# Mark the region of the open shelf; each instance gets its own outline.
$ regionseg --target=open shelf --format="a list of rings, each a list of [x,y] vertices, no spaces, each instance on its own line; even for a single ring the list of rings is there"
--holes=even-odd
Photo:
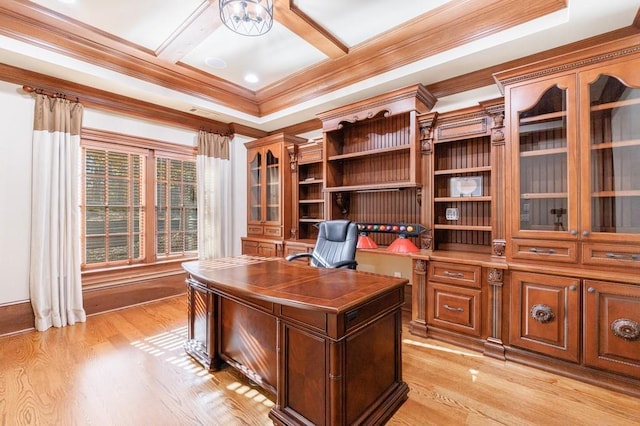
[[[330,161],[335,161],[363,157],[368,157],[372,156],[385,154],[396,151],[403,151],[412,149],[410,145],[401,145],[397,146],[385,148],[373,149],[365,151],[355,152],[345,154],[333,155],[327,158]]]
[[[456,169],[452,169],[438,170],[434,171],[434,175],[438,176],[441,175],[448,175],[469,174],[487,172],[491,172],[491,166],[482,166],[478,167],[471,167]]]
[[[466,197],[436,197],[433,201],[437,203],[454,202],[490,202],[493,198],[490,196],[470,196]]]
[[[454,230],[474,231],[491,232],[492,229],[491,226],[484,226],[462,225],[457,225],[439,224],[435,224],[433,229]]]
[[[326,190],[328,192],[338,192],[353,191],[366,192],[364,191],[374,192],[378,191],[380,192],[405,188],[413,188],[417,186],[415,183],[405,182],[389,182],[382,184],[358,185],[347,186],[331,187],[327,187]]]
[[[452,128],[468,129],[468,122],[477,123],[477,116],[469,118],[462,115],[459,122],[453,117],[447,117],[441,125],[448,129],[447,140],[434,142],[433,163],[433,232],[433,249],[438,250],[453,250],[457,251],[490,252],[492,231],[492,175],[491,154],[492,148],[491,139],[488,134],[476,135],[461,134],[458,139],[451,139]],[[473,179],[478,183],[476,196],[452,196],[459,187],[455,185],[453,179]],[[485,129],[489,126],[485,125],[472,128]],[[449,216],[452,211],[456,213],[454,217]],[[441,134],[436,128],[436,134]],[[489,120],[486,116],[482,120]]]

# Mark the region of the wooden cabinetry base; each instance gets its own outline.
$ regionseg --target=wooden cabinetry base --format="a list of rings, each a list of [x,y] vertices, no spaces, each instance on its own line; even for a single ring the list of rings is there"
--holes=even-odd
[[[506,358],[505,353],[505,349],[502,340],[496,339],[488,337],[484,344],[484,348],[483,355],[493,358],[501,360],[505,360]]]
[[[427,337],[433,338],[439,340],[479,352],[483,352],[485,347],[485,341],[482,339],[473,337],[450,331],[437,328],[428,325],[427,330]]]
[[[507,361],[512,361],[546,371],[581,381],[601,387],[634,396],[635,397],[640,397],[640,380],[636,380],[631,378],[581,366],[580,365],[541,355],[516,348],[508,346],[504,348]]]

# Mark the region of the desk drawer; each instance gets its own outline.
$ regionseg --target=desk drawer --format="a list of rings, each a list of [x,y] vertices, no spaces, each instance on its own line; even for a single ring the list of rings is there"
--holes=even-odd
[[[428,299],[427,300],[427,323],[432,326],[438,327],[473,336],[480,336],[481,332],[481,290],[460,287],[437,283],[429,282],[427,286]]]
[[[451,284],[460,285],[468,287],[479,288],[481,287],[481,267],[478,266],[458,264],[442,262],[430,262],[429,265],[428,280]]]

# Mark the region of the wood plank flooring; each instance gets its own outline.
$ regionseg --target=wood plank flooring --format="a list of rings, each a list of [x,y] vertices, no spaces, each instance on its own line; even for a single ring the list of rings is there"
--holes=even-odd
[[[184,295],[149,304],[89,317],[86,323],[40,333],[34,332],[0,338],[0,425],[271,425],[268,413],[274,402],[230,369],[217,372],[205,371],[183,352],[182,344],[186,336],[186,305]],[[430,339],[414,337],[405,330],[403,337],[403,375],[410,388],[409,398],[390,420],[391,425],[640,425],[640,399],[624,395],[513,363],[500,361]]]

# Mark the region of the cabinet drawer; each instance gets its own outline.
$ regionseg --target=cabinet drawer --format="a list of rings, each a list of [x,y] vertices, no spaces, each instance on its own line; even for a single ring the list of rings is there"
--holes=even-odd
[[[576,242],[566,241],[533,240],[521,239],[513,239],[512,244],[512,258],[516,259],[535,260],[543,260],[559,262],[576,263],[578,259],[577,256]]]
[[[428,280],[476,288],[481,288],[481,267],[477,266],[440,262],[430,262]]]
[[[640,268],[640,247],[635,246],[595,244],[585,243],[583,246],[582,255],[584,264],[624,267]]]
[[[247,233],[249,234],[262,235],[263,233],[263,227],[259,225],[253,225],[249,224],[247,228]]]
[[[313,250],[313,246],[303,245],[295,243],[286,242],[284,249],[284,257],[295,254],[302,253],[311,253]],[[311,259],[304,257],[303,258],[299,258],[294,261],[298,262],[303,262],[308,264]]]
[[[252,241],[248,240],[250,241],[242,241],[242,254],[245,255],[259,255],[259,243],[256,241]]]
[[[437,130],[437,140],[440,141],[451,139],[456,139],[476,137],[485,136],[488,132],[489,128],[486,117],[482,117],[476,119],[459,122],[459,121],[447,124],[438,125]]]
[[[298,152],[298,160],[299,164],[302,164],[314,162],[322,162],[322,146],[319,144],[311,148],[305,149],[300,149]]]
[[[447,285],[438,283],[428,282],[427,287],[428,298],[427,301],[427,323],[430,325],[473,336],[480,336],[481,332],[481,290],[472,289]]]
[[[263,230],[265,236],[276,237],[281,237],[282,235],[282,228],[278,226],[265,226],[264,225]]]
[[[584,338],[584,357],[585,365],[611,371],[631,377],[640,378],[640,286],[627,284],[585,280],[584,285],[586,290],[584,294],[585,319]]]

